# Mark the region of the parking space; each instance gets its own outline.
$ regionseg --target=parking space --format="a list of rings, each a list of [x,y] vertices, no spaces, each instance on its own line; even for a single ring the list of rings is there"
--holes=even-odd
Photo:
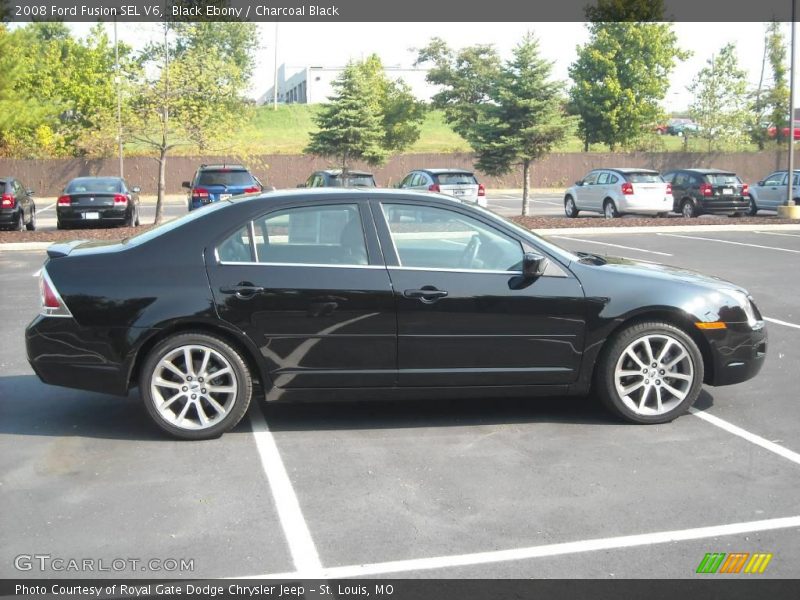
[[[25,549],[69,556],[187,557],[196,560],[192,577],[306,574],[345,577],[393,575],[412,577],[691,577],[706,552],[770,552],[775,554],[765,577],[796,577],[800,548],[800,412],[797,406],[797,369],[800,364],[800,312],[795,299],[800,292],[796,264],[800,257],[800,231],[637,234],[558,234],[552,240],[567,247],[686,267],[745,285],[769,321],[768,361],[758,377],[741,385],[704,389],[695,412],[664,426],[622,425],[589,398],[338,403],[285,405],[257,403],[237,430],[211,442],[172,442],[151,427],[134,392],[128,400],[50,387],[38,382],[24,359],[23,329],[37,309],[36,277],[42,253],[0,252],[0,300],[7,308],[0,335],[0,473],[5,510],[0,517],[0,576],[14,577],[12,557]]]

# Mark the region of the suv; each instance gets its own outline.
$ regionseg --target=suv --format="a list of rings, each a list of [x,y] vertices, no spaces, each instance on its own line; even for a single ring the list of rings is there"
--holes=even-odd
[[[716,169],[680,169],[666,173],[663,178],[672,184],[674,202],[673,211],[687,218],[692,218],[702,214],[726,214],[730,216],[737,216],[750,211],[749,188],[734,172]]]
[[[34,192],[24,187],[20,181],[10,177],[0,177],[0,226],[22,231],[23,227],[30,231],[35,230],[36,226],[36,208],[32,196]]]
[[[625,213],[637,213],[664,216],[672,209],[673,203],[672,190],[657,171],[637,168],[615,168],[611,169],[597,169],[592,171],[565,192],[564,205],[566,217],[575,218],[581,210],[601,213],[607,218],[615,218]]]
[[[263,184],[242,165],[223,165],[202,165],[196,172],[192,180],[183,182],[182,187],[188,189],[188,210],[190,211],[211,203],[226,199],[234,195],[259,193],[263,191]]]
[[[353,170],[348,170],[346,175],[343,178],[341,169],[331,169],[327,170],[320,170],[311,174],[304,184],[297,185],[301,188],[332,187],[364,187],[373,188],[377,187],[373,174],[368,172]]]
[[[775,210],[785,202],[787,196],[788,180],[788,170],[783,170],[774,172],[753,186],[749,188],[749,202],[750,204],[748,214],[755,216],[760,209]],[[795,170],[793,181],[793,193],[795,204],[800,204],[800,170]]]
[[[410,172],[400,183],[397,187],[404,189],[438,192],[452,196],[461,200],[477,204],[483,207],[487,206],[486,192],[484,185],[479,183],[471,171],[459,169],[421,169]]]

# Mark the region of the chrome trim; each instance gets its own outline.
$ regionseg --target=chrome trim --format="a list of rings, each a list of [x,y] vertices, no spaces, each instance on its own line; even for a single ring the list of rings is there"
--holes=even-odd
[[[250,237],[251,253],[251,257],[254,258],[255,262],[258,262],[258,250],[256,242],[256,236],[255,231],[254,220],[250,220],[248,224],[248,234]]]
[[[305,267],[328,268],[370,269],[385,269],[386,267],[382,265],[356,265],[334,264],[297,263],[284,263],[262,262],[220,261],[217,256],[217,261],[219,265],[258,266],[289,267]]]
[[[522,275],[522,271],[485,270],[481,269],[462,269],[440,268],[418,267],[388,266],[386,267],[390,270],[423,271],[443,272],[460,273],[471,273],[494,274],[500,274],[510,276],[518,276]]]

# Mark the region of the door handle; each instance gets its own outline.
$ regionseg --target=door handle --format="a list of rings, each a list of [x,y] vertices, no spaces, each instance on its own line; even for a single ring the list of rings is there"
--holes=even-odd
[[[259,293],[263,292],[265,288],[247,283],[242,283],[237,285],[228,287],[221,287],[220,292],[224,294],[233,294],[240,298],[245,299],[250,298]]]
[[[432,303],[441,298],[448,296],[448,292],[443,290],[439,290],[433,286],[424,286],[420,289],[406,289],[403,294],[405,298],[418,299],[425,303]]]

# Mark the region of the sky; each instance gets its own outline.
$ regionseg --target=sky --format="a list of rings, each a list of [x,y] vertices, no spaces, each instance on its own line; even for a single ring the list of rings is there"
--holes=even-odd
[[[556,78],[568,81],[568,67],[576,58],[576,46],[587,41],[588,33],[584,23],[335,23],[283,22],[278,27],[278,64],[285,63],[294,66],[339,66],[376,52],[386,65],[411,66],[417,54],[412,50],[423,46],[434,36],[442,37],[449,45],[457,48],[479,43],[494,45],[503,58],[508,57],[514,46],[526,32],[531,31],[538,37],[543,55],[554,63],[553,70]],[[693,53],[687,61],[679,62],[673,72],[664,106],[667,112],[685,110],[692,99],[686,88],[713,53],[729,42],[736,43],[739,61],[753,86],[758,84],[763,54],[764,23],[674,23],[673,27],[680,47]],[[261,42],[257,55],[257,65],[248,95],[256,99],[271,87],[274,73],[275,23],[258,23]],[[138,49],[157,34],[157,24],[124,23],[119,25],[119,39]],[[85,36],[92,24],[87,23],[69,24],[76,36]],[[782,23],[788,46],[790,24]],[[800,80],[795,89],[800,92]]]

